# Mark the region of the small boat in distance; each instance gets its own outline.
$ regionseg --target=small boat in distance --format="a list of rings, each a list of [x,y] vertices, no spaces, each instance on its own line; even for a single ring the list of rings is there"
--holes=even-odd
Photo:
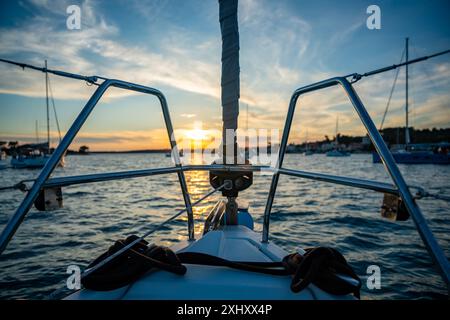
[[[49,72],[45,71],[46,97],[46,104],[47,126],[47,141],[43,144],[39,144],[38,131],[38,126],[36,121],[36,134],[37,142],[36,147],[33,148],[33,145],[29,145],[27,149],[21,150],[12,157],[11,162],[11,166],[18,169],[27,168],[42,168],[46,163],[50,157],[50,122],[49,99],[49,92],[50,86],[48,73]],[[53,107],[55,116],[55,120],[58,128],[59,138],[60,143],[61,141],[61,135],[55,106],[54,101],[52,96]],[[63,167],[65,163],[64,157],[62,157],[57,166]],[[47,70],[47,60],[45,60],[45,70]]]
[[[336,149],[334,150],[328,151],[326,154],[327,157],[345,157],[350,156],[350,153],[343,151],[341,151]]]
[[[304,155],[306,156],[313,155],[314,153],[310,148],[310,146],[308,142],[308,131],[306,131],[305,144],[305,150]]]
[[[398,149],[391,152],[396,162],[402,164],[431,164],[446,165],[450,164],[450,143],[443,142],[436,144],[409,144],[407,149]],[[381,163],[380,157],[376,153],[372,153],[373,163]]]
[[[336,131],[335,144],[335,148],[332,150],[327,152],[326,155],[328,157],[345,157],[350,156],[350,153],[347,152],[342,150],[339,150],[338,130],[338,118],[337,116],[336,123]]]
[[[3,151],[1,151],[0,154],[0,170],[5,169],[9,166],[8,165],[6,158],[6,153]]]
[[[405,164],[450,164],[450,160],[449,145],[445,146],[444,142],[442,146],[433,147],[435,146],[429,144],[428,148],[417,147],[411,143],[409,125],[409,77],[408,72],[409,50],[409,38],[406,38],[404,51],[406,59],[405,72],[405,125],[405,143],[402,148],[395,150],[391,149],[392,155],[396,163]],[[392,97],[392,93],[395,87],[397,76],[396,77],[391,91],[391,95],[388,101],[381,125],[380,132],[389,106],[390,98]],[[373,163],[381,163],[381,160],[377,152],[373,152],[372,155]]]
[[[28,153],[25,153],[14,156],[11,160],[11,166],[18,169],[25,168],[32,168],[30,169],[38,168],[42,168],[51,156],[48,154],[44,153],[37,149],[35,149]]]

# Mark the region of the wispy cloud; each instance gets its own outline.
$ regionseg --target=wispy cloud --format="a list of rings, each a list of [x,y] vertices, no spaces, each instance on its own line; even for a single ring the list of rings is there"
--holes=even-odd
[[[220,67],[194,58],[187,48],[175,48],[174,43],[152,50],[144,47],[123,45],[118,39],[119,31],[116,26],[108,23],[99,15],[89,1],[84,1],[82,7],[82,15],[89,17],[90,25],[84,25],[80,31],[68,31],[53,19],[46,17],[38,16],[22,26],[13,29],[7,28],[0,30],[0,55],[5,56],[21,56],[29,63],[41,64],[44,58],[48,59],[53,67],[89,75],[96,74],[124,78],[129,81],[133,81],[149,85],[164,85],[187,91],[215,97],[220,96],[218,87]],[[12,93],[30,96],[42,96],[42,85],[36,74],[25,75],[13,67],[1,65],[1,72],[8,72],[13,76],[0,81],[0,93]],[[79,83],[72,83],[56,92],[56,97],[62,99],[77,99],[84,96]],[[41,0],[32,0],[33,4],[44,10],[51,12],[65,12],[64,3],[59,3],[56,8],[47,1]],[[191,48],[192,52],[197,48]]]
[[[199,34],[198,30],[182,27],[175,22],[151,35],[146,27],[139,31],[142,41],[131,41],[124,36],[118,21],[114,21],[101,6],[106,3],[87,0],[82,2],[82,14],[86,19],[80,31],[68,31],[64,27],[65,8],[70,1],[30,0],[24,4],[32,9],[36,16],[13,27],[3,27],[0,31],[0,56],[19,59],[39,65],[47,58],[51,67],[90,75],[98,74],[171,90],[171,94],[194,93],[193,97],[207,97],[210,104],[220,108],[220,33],[218,21],[214,21],[215,31]],[[292,12],[285,3],[262,0],[243,0],[239,2],[241,85],[241,106],[249,105],[249,128],[279,128],[283,126],[290,97],[293,91],[299,86],[339,75],[332,67],[324,64],[322,58],[352,41],[363,26],[364,20],[345,19],[340,28],[332,31],[327,38],[317,37],[317,27],[313,19],[307,20],[302,16],[302,12]],[[336,113],[340,115],[341,128],[347,133],[361,134],[364,130],[342,90],[337,88],[326,92],[307,95],[300,100],[292,138],[302,140],[307,129],[310,139],[321,138],[325,133],[333,135]],[[416,72],[411,82],[414,95],[411,100],[416,116],[417,126],[444,125],[450,122],[450,115],[445,109],[449,99],[447,93],[450,82],[450,65],[445,61],[426,63],[431,73]],[[43,77],[33,72],[25,72],[12,66],[0,65],[0,72],[9,76],[0,78],[0,92],[36,97],[43,97]],[[356,87],[370,113],[378,125],[383,113],[393,78],[392,73],[359,82]],[[167,1],[134,1],[117,1],[116,6],[127,6],[146,24],[157,25],[162,20],[171,18],[164,14],[172,4]],[[85,99],[94,89],[76,81],[56,80],[52,77],[55,99]],[[393,98],[386,125],[400,125],[403,120],[402,110],[404,103],[404,95],[396,93]],[[200,113],[190,110],[180,112],[180,117],[185,119],[210,117],[210,122],[220,127],[220,121],[215,114]],[[109,99],[123,97],[129,93],[117,90],[108,95]],[[211,20],[218,19],[218,12],[206,3]],[[240,125],[245,125],[245,109],[241,109]],[[400,91],[404,80],[400,77],[397,86]],[[152,35],[151,44],[144,39]],[[347,66],[351,67],[351,62],[343,61]]]
[[[182,117],[186,118],[190,119],[188,118],[192,118],[196,117],[196,114],[190,114],[184,113],[179,115]]]
[[[92,151],[120,151],[129,150],[152,149],[160,149],[169,148],[170,144],[168,139],[167,132],[163,129],[153,129],[149,130],[133,130],[109,132],[91,132],[87,131],[81,132],[77,135],[74,141],[69,148],[75,150],[84,145],[88,145]],[[19,141],[20,144],[31,143],[35,143],[37,138],[36,135],[11,133],[4,133],[2,136],[2,140],[11,141]],[[53,130],[50,134],[52,143],[51,144],[54,148],[58,143],[58,133]],[[40,141],[42,142],[44,137],[41,134]]]
[[[124,0],[126,1],[121,0],[121,3],[125,5],[133,7],[135,13],[145,18],[146,18],[147,22],[154,22],[167,7],[168,3],[168,0],[149,0],[145,1],[141,0]]]
[[[329,39],[328,44],[330,48],[337,48],[345,44],[352,39],[352,37],[354,33],[365,25],[365,21],[362,19],[357,19],[359,20],[355,22],[346,27],[345,29],[335,32],[331,38]]]

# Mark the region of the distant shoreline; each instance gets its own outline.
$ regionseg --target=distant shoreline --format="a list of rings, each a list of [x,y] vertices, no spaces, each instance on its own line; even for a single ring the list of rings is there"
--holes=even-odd
[[[101,154],[133,154],[154,153],[165,153],[172,152],[168,149],[158,149],[152,150],[153,149],[144,150],[146,149],[142,150],[132,150],[126,151],[128,150],[120,151],[90,151],[86,153],[81,153],[77,151],[69,150],[68,149],[67,155],[80,155]]]
[[[410,127],[409,130],[412,140],[411,145],[418,144],[435,144],[450,141],[450,128],[440,128],[414,129],[414,127]],[[336,137],[329,137],[325,135],[323,140],[311,141],[299,143],[289,143],[287,153],[302,153],[307,149],[316,153],[322,153],[334,148],[336,143]],[[370,153],[375,150],[367,135],[361,136],[344,135],[338,134],[338,140],[341,147],[352,153]],[[150,154],[171,153],[171,149],[149,149],[133,150],[113,151],[109,150],[103,151],[91,151],[88,146],[81,146],[86,148],[87,152],[81,152],[77,150],[67,150],[67,155],[110,154]],[[405,127],[384,128],[380,132],[388,147],[398,145],[405,141]],[[19,149],[24,147],[33,148],[37,148],[35,144],[29,144],[21,145],[16,141],[0,141],[0,151],[5,151],[8,155],[15,149]]]

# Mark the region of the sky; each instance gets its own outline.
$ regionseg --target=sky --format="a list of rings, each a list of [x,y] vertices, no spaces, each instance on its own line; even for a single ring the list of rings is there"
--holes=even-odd
[[[220,75],[221,38],[218,17],[219,6],[217,0],[83,0],[30,0],[10,1],[0,0],[0,57],[42,66],[47,59],[50,68],[88,75],[97,75],[134,82],[159,89],[167,98],[174,127],[181,133],[200,127],[205,130],[221,130]],[[367,71],[400,62],[406,37],[410,37],[410,58],[450,49],[450,0],[414,1],[410,0],[370,1],[239,0],[238,13],[240,40],[241,94],[239,126],[257,129],[282,129],[290,97],[296,88],[335,76]],[[78,135],[71,148],[86,144],[93,150],[129,150],[166,148],[168,141],[158,100],[153,97],[113,88],[107,92]],[[23,143],[36,141],[36,121],[40,142],[46,135],[45,87],[44,73],[0,64],[0,140],[18,140]],[[416,128],[450,127],[450,54],[410,66],[410,124]],[[333,88],[302,97],[298,105],[290,138],[291,142],[322,139],[324,135],[335,136],[337,117],[341,134],[363,135],[365,131],[341,88]],[[96,88],[81,81],[62,78],[51,75],[50,82],[61,129],[64,134]],[[379,126],[395,76],[395,70],[361,81],[354,86],[375,122]],[[401,69],[384,127],[404,125],[405,75]],[[81,7],[81,30],[69,30],[66,26],[66,8],[73,3]],[[377,4],[381,10],[381,30],[369,30],[366,25],[368,5]],[[53,145],[57,144],[57,129],[51,109],[51,132]]]

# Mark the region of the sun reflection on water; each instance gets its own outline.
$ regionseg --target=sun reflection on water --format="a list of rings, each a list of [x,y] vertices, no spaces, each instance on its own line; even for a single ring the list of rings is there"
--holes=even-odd
[[[193,203],[199,199],[212,189],[209,182],[209,173],[206,171],[189,171],[185,172],[185,176],[191,201]],[[213,195],[193,207],[193,211],[195,222],[195,234],[203,231],[203,222],[206,218],[216,202],[218,197],[217,195]],[[195,157],[192,157],[189,162],[191,164],[202,164],[201,160]],[[187,221],[187,217],[185,214],[182,219],[183,221]]]

